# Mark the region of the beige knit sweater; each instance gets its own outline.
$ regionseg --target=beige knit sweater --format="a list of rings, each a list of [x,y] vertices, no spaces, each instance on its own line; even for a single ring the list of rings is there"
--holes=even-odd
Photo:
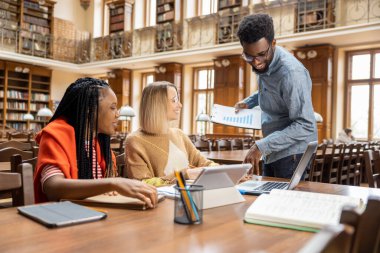
[[[183,131],[177,128],[170,128],[168,134],[153,135],[145,133],[141,130],[138,130],[129,135],[126,140],[126,158],[127,176],[130,178],[140,179],[139,180],[157,177],[164,177],[164,171],[168,161],[169,144],[169,140],[174,144],[188,156],[189,165],[192,166],[197,167],[213,165],[213,162],[204,158],[191,142],[187,135],[183,133]]]

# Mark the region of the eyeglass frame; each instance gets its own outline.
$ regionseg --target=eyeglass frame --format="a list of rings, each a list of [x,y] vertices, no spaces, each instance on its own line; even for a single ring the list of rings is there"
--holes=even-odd
[[[241,56],[245,61],[250,63],[251,62],[252,62],[257,59],[259,59],[259,61],[261,61],[267,58],[269,50],[273,47],[270,44],[267,50],[266,50],[264,55],[258,56],[254,56],[246,54],[244,51],[242,52]]]

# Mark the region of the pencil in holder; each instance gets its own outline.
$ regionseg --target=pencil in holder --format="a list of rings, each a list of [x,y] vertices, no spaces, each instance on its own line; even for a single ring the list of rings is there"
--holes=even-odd
[[[190,185],[183,188],[176,186],[175,185],[174,213],[174,222],[181,224],[201,224],[203,220],[203,209],[202,211],[203,203],[203,195],[204,187],[200,185]]]

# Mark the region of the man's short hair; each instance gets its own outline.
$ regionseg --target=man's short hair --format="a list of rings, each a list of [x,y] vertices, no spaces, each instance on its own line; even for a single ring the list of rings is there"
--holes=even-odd
[[[263,38],[265,38],[270,44],[274,38],[274,33],[273,22],[272,18],[268,15],[259,13],[260,14],[255,14],[244,17],[240,24],[237,32],[237,36],[238,36],[241,44],[246,43],[244,44],[249,44],[254,43]]]

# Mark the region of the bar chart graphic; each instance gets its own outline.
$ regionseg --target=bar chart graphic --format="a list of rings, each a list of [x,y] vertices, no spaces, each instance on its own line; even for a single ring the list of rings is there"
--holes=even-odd
[[[235,114],[235,108],[231,107],[214,104],[211,117],[212,122],[226,125],[245,128],[256,129],[261,129],[261,110],[258,106],[252,109],[245,109],[239,110],[239,112]]]

